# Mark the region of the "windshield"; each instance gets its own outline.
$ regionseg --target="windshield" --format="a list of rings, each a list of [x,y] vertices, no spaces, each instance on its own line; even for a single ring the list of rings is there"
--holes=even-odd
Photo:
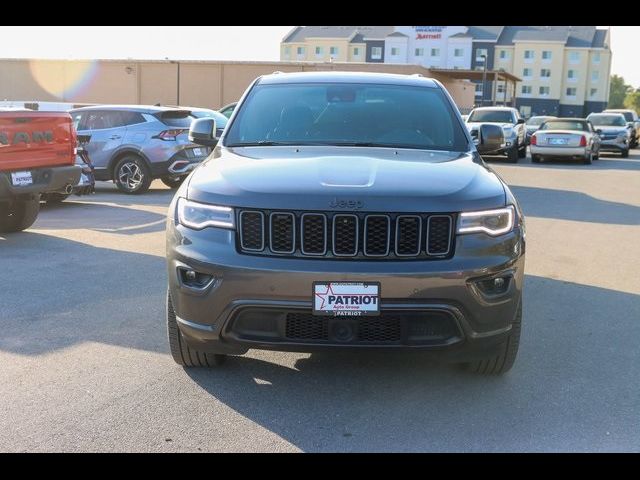
[[[627,122],[632,122],[634,121],[633,114],[632,112],[622,111],[624,112],[615,112],[616,113],[622,114]],[[611,112],[611,113],[615,113],[613,112]]]
[[[511,111],[501,110],[474,110],[471,114],[467,121],[470,122],[479,122],[502,123],[513,123],[513,119]]]
[[[555,121],[547,121],[541,128],[541,130],[567,130],[586,131],[590,131],[588,127],[586,122],[582,121]]]
[[[548,119],[550,117],[531,117],[526,123],[527,126],[537,126],[541,125],[544,121]]]
[[[224,115],[217,111],[211,110],[195,110],[190,113],[197,118],[214,118],[216,122],[216,128],[224,128],[228,122],[228,118]]]
[[[296,84],[256,85],[241,105],[226,135],[224,146],[279,145],[326,145],[371,146],[457,151],[464,151],[468,148],[467,137],[452,107],[441,90],[436,88],[398,85],[329,83],[309,84]]]
[[[625,118],[620,114],[613,114],[609,115],[605,114],[599,114],[595,115],[590,115],[588,118],[594,126],[626,126]]]

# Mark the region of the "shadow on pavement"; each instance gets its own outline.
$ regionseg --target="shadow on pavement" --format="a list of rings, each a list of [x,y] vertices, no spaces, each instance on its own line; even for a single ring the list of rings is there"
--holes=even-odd
[[[638,225],[640,217],[640,207],[627,204],[598,199],[585,193],[533,187],[515,186],[509,186],[520,203],[526,216],[549,218],[607,224]]]
[[[84,229],[109,233],[115,233],[128,235],[164,231],[166,216],[161,214],[133,208],[89,202],[74,202],[69,200],[59,204],[42,207],[41,212],[33,228],[48,230]]]
[[[502,377],[482,377],[467,373],[453,366],[437,365],[417,353],[398,354],[366,352],[354,354],[321,353],[297,360],[293,368],[248,357],[231,357],[225,366],[212,370],[186,369],[187,374],[200,386],[221,402],[305,451],[394,451],[401,448],[414,451],[499,450],[510,444],[513,450],[627,450],[640,444],[636,431],[640,424],[636,418],[627,430],[608,437],[605,433],[629,411],[636,411],[640,403],[635,386],[640,367],[635,360],[640,332],[640,296],[604,289],[527,275],[523,340],[514,370]],[[587,422],[602,434],[595,438],[582,427]],[[506,424],[504,419],[519,419]]]

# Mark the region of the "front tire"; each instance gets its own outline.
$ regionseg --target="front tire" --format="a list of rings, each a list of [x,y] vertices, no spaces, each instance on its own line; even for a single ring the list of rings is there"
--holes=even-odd
[[[532,163],[541,163],[541,157],[538,155],[533,155],[532,153],[531,157]]]
[[[177,189],[183,182],[186,177],[184,176],[177,177],[167,176],[163,176],[162,178],[161,176],[161,181],[167,186],[172,189]]]
[[[0,233],[9,233],[22,231],[32,226],[38,216],[40,205],[40,196],[37,195],[33,197],[25,200],[15,200],[9,204],[8,208],[3,208],[4,212],[0,212]]]
[[[222,354],[214,354],[197,350],[189,346],[184,339],[178,327],[175,313],[169,291],[167,291],[166,302],[166,311],[167,333],[171,354],[175,362],[186,367],[210,367],[222,365],[226,359],[226,355]]]
[[[517,145],[510,148],[507,152],[507,162],[512,163],[517,163],[519,158],[519,154],[518,150]]]
[[[470,372],[488,375],[500,375],[509,371],[512,367],[515,361],[518,352],[521,332],[522,312],[522,299],[520,302],[512,327],[511,331],[505,342],[500,347],[498,353],[483,359],[467,363],[466,367]]]
[[[629,149],[628,149],[621,151],[621,157],[624,158],[628,158],[629,154]]]
[[[526,151],[527,147],[525,143],[524,145],[522,145],[521,149],[518,150],[518,158],[526,158]]]
[[[140,194],[145,192],[149,189],[152,179],[150,170],[143,159],[137,156],[127,155],[118,161],[114,169],[114,181],[119,190],[128,194]]]

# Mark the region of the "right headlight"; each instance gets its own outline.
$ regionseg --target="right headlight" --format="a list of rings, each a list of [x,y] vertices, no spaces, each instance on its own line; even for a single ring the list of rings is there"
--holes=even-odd
[[[231,229],[235,229],[235,218],[233,208],[224,206],[219,206],[191,201],[181,197],[177,201],[178,219],[181,224],[191,229],[200,230],[207,227],[217,227]]]
[[[509,232],[514,229],[515,219],[515,211],[514,206],[510,205],[499,209],[461,213],[458,218],[457,231],[458,234],[472,233],[485,233],[491,236],[498,236]]]

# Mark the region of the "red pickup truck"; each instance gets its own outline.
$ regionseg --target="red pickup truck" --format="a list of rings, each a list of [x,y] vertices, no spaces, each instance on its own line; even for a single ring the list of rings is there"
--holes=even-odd
[[[39,210],[40,194],[59,191],[76,184],[80,177],[82,168],[75,165],[76,135],[70,114],[62,112],[46,112],[0,109],[0,232],[17,232],[30,227],[36,220]]]

